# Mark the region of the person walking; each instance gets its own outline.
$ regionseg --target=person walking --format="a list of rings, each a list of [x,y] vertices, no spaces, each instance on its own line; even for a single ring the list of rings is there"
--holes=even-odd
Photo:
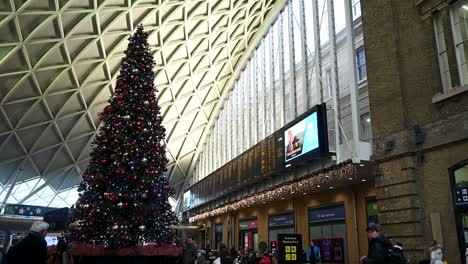
[[[45,239],[49,225],[49,224],[43,221],[35,221],[31,227],[28,235],[16,245],[11,247],[8,252],[7,257],[7,264],[45,264],[47,256],[47,243]]]
[[[366,229],[368,236],[370,240],[369,244],[368,255],[361,258],[361,262],[365,264],[389,264],[388,255],[388,250],[392,248],[393,246],[389,240],[384,236],[380,234],[379,230],[376,226],[372,226]]]
[[[183,264],[194,264],[196,260],[197,256],[197,252],[198,250],[194,242],[192,237],[188,237],[183,251]]]
[[[316,245],[315,247],[314,241],[310,241],[309,247],[307,249],[307,255],[306,253],[307,258],[307,262],[311,264],[315,264],[320,262],[320,258],[321,258],[320,254],[320,250]]]

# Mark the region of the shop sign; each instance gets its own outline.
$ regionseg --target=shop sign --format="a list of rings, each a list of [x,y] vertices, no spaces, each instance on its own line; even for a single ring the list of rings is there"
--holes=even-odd
[[[7,215],[29,216],[32,217],[43,217],[45,213],[60,209],[60,208],[45,207],[39,206],[24,205],[18,204],[6,204],[4,214]]]
[[[298,234],[278,234],[278,263],[285,263],[283,264],[292,263],[302,263],[301,257],[302,249],[302,235]]]
[[[293,226],[294,224],[294,214],[292,213],[289,213],[285,214],[275,215],[269,216],[269,226],[270,228],[274,227]]]
[[[313,209],[309,209],[309,223],[325,222],[327,221],[344,220],[345,218],[345,210],[344,206],[335,206],[333,207],[329,207],[317,209],[311,208]]]
[[[459,205],[468,204],[468,188],[456,188],[456,204]]]
[[[248,221],[240,221],[239,225],[239,229],[241,230],[245,230],[256,229],[258,228],[258,220],[250,220]]]

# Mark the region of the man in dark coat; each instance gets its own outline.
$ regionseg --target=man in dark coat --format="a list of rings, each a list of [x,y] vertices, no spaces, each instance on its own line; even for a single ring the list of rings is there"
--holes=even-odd
[[[183,264],[194,264],[195,262],[198,249],[197,249],[196,245],[195,245],[192,237],[188,237],[186,243],[183,253]]]
[[[45,238],[49,226],[46,222],[40,221],[35,221],[31,227],[28,235],[22,240],[17,244],[11,247],[8,252],[7,257],[7,264],[45,264],[47,256],[47,244]]]
[[[370,240],[368,254],[368,256],[361,259],[364,264],[389,264],[388,255],[388,250],[392,248],[392,244],[385,236],[381,235],[377,227],[376,226],[372,226],[367,229],[368,237]]]

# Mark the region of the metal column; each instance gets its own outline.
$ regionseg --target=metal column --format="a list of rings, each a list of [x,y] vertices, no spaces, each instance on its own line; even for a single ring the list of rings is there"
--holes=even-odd
[[[282,117],[281,123],[280,126],[281,127],[285,124],[286,120],[285,102],[285,96],[286,98],[285,89],[284,81],[285,83],[284,68],[284,48],[283,35],[281,30],[283,27],[283,19],[284,11],[278,18],[278,29],[279,45],[278,43],[279,51],[279,71],[280,77],[279,75],[280,84],[279,86],[282,91],[282,96],[281,100],[282,102],[281,109],[283,109],[281,117]]]
[[[339,163],[341,162],[341,156],[340,145],[341,141],[340,124],[341,117],[340,112],[340,107],[339,102],[340,98],[338,78],[338,68],[337,61],[336,42],[335,25],[334,16],[334,7],[333,0],[327,0],[328,26],[329,24],[329,49],[331,61],[331,85],[333,93],[333,105],[335,124],[335,130],[336,152],[336,162]]]
[[[321,59],[321,55],[320,32],[320,22],[318,6],[318,0],[312,0],[313,13],[314,21],[313,25],[314,27],[314,42],[315,40],[314,62],[316,77],[316,85],[319,92],[320,98],[320,103],[323,103],[324,99],[323,94],[322,70]]]
[[[360,162],[359,151],[360,131],[359,121],[360,123],[359,94],[359,90],[356,76],[357,76],[355,48],[354,37],[354,31],[352,11],[352,5],[351,0],[344,0],[345,2],[346,33],[347,39],[346,44],[346,48],[349,58],[349,66],[352,70],[349,79],[350,90],[351,110],[352,129],[353,135],[353,145],[352,158],[353,162],[358,163]]]
[[[292,0],[288,0],[288,11],[289,20],[288,18],[289,38],[289,54],[290,58],[289,63],[290,63],[289,76],[289,80],[291,87],[290,105],[293,112],[293,120],[297,115],[297,108],[296,75],[295,49],[294,44],[294,22],[293,5]]]
[[[302,61],[301,65],[304,69],[302,74],[303,82],[304,96],[306,96],[306,110],[310,109],[311,104],[310,100],[310,96],[309,92],[310,88],[309,79],[308,66],[307,45],[306,22],[305,15],[304,0],[300,0],[300,25],[301,41]]]

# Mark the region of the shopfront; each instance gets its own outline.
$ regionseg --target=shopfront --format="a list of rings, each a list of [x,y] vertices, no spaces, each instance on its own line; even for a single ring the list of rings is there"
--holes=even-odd
[[[468,159],[456,165],[450,169],[450,173],[452,185],[452,189],[455,208],[456,221],[458,232],[458,236],[460,252],[468,248]]]
[[[295,222],[294,219],[294,215],[293,211],[288,213],[283,213],[279,214],[269,215],[268,220],[268,224],[269,232],[268,236],[269,242],[273,241],[277,241],[278,235],[279,234],[294,234],[294,226]]]
[[[257,218],[251,218],[249,219],[243,219],[239,220],[239,249],[244,248],[242,249],[252,250],[256,251],[258,248],[258,222]]]
[[[344,204],[338,204],[336,205],[324,206],[309,208],[308,212],[309,218],[309,238],[320,248],[321,254],[321,262],[329,264],[348,263],[347,250],[347,237],[345,217],[345,209]]]

